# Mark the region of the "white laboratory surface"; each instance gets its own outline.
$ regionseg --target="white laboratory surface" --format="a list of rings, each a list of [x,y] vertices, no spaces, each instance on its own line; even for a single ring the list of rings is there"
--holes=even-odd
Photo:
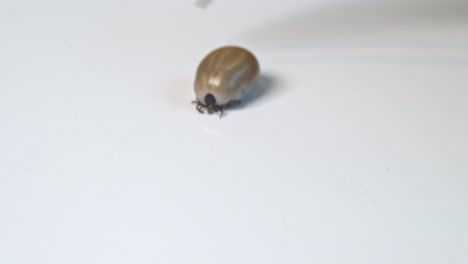
[[[352,263],[367,264],[468,264],[468,1],[380,1],[324,0],[270,1],[224,0],[202,1],[123,0],[45,1],[20,0],[0,2],[0,264],[158,263],[163,264],[312,264]],[[209,51],[224,45],[240,45],[252,51],[259,60],[262,72],[259,84],[238,108],[227,110],[225,116],[198,114],[193,103],[193,82],[198,64]]]

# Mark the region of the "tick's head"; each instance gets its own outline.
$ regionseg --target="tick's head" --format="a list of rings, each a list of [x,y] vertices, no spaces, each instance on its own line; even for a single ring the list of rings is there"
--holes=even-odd
[[[203,109],[204,111],[206,108],[206,111],[210,114],[218,112],[220,112],[220,118],[223,114],[223,107],[217,104],[216,98],[210,93],[206,95],[205,96],[203,102],[199,100],[192,102],[196,104],[196,108],[200,113],[204,113]]]
[[[205,105],[209,108],[214,108],[216,105],[216,98],[210,93],[209,93],[204,97],[204,101]]]

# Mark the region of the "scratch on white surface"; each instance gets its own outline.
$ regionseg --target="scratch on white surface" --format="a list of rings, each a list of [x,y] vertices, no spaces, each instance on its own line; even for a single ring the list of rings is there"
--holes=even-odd
[[[370,201],[371,202],[373,207],[374,207],[384,220],[390,229],[400,238],[400,242],[404,244],[407,248],[410,248],[413,252],[417,252],[413,244],[409,242],[408,238],[403,233],[390,218],[384,209],[379,204],[372,194],[371,193],[367,188],[361,179],[357,176],[353,176],[352,178],[356,181],[358,185],[361,190]],[[388,168],[387,171],[389,170]]]
[[[198,7],[204,9],[208,7],[212,2],[212,0],[197,0],[195,4]]]
[[[397,233],[399,233],[398,228],[395,227],[390,219],[390,218],[385,211],[379,204],[374,197],[370,192],[362,181],[358,176],[353,176],[359,187],[364,194],[370,201],[372,205],[376,210],[384,219],[392,230],[393,230]]]
[[[26,162],[36,154],[36,151],[32,151],[28,156],[23,159],[13,168],[0,178],[0,180],[6,178],[13,173],[18,169],[23,166]]]

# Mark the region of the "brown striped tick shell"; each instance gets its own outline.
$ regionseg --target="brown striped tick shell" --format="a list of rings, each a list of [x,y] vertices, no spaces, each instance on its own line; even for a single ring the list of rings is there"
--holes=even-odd
[[[196,100],[192,102],[196,104],[196,108],[201,114],[206,110],[209,114],[219,112],[221,117],[225,109],[240,104],[242,99],[253,89],[257,81],[259,74],[259,64],[255,56],[249,51],[241,47],[233,46],[226,46],[216,49],[211,52],[202,60],[197,69],[194,88]]]

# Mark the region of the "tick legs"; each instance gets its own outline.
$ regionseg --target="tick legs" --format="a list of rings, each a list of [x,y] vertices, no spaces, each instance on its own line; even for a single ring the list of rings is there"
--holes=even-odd
[[[218,112],[220,112],[220,119],[224,114],[224,108],[228,108],[236,106],[240,104],[242,102],[239,100],[235,100],[231,101],[224,105],[220,105],[208,106],[196,100],[191,102],[194,104],[196,104],[196,109],[199,113],[203,114],[205,113],[204,110],[205,110],[210,114]]]
[[[208,107],[206,107],[206,106],[197,101],[192,101],[192,104],[196,104],[196,109],[199,113],[204,114],[204,113],[203,109]]]

